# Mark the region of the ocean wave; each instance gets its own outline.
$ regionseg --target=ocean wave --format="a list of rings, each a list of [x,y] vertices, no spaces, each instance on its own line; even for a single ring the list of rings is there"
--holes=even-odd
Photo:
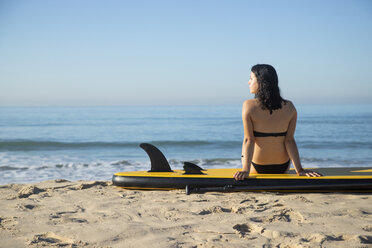
[[[240,159],[226,158],[216,158],[212,159],[195,159],[187,162],[189,162],[203,166],[216,166],[223,165],[227,166],[232,165],[236,165],[241,163],[241,161]]]
[[[357,160],[353,159],[347,159],[329,158],[325,158],[307,157],[303,157],[305,156],[301,157],[301,161],[305,164],[317,164],[320,166],[328,167],[334,165],[344,167],[351,166],[361,166],[370,165],[370,161],[365,160],[361,159]]]
[[[137,148],[141,142],[104,142],[100,141],[86,142],[71,142],[49,141],[22,140],[21,140],[0,140],[0,151],[23,151],[46,150],[59,150],[74,149],[107,148]],[[150,141],[149,143],[162,147],[183,147],[206,146],[210,145],[214,146],[229,147],[233,146],[240,145],[240,142],[230,141],[212,141],[193,140],[189,141]]]
[[[45,150],[54,150],[67,149],[90,148],[116,147],[134,147],[138,145],[137,143],[123,142],[122,143],[116,142],[69,142],[47,141],[21,140],[2,140],[0,143],[0,151],[22,151]]]
[[[112,162],[107,161],[93,162],[89,163],[83,162],[67,162],[63,163],[50,160],[41,164],[36,162],[31,164],[27,167],[20,167],[16,165],[8,165],[0,166],[0,171],[15,171],[34,170],[38,171],[47,170],[57,171],[62,170],[76,170],[87,169],[92,170],[101,169],[114,170],[112,171],[119,170],[125,171],[132,170],[146,170],[150,169],[151,165],[151,161],[134,161],[128,160],[110,161]],[[227,158],[217,158],[215,159],[200,159],[182,160],[172,159],[168,160],[171,167],[175,169],[182,169],[185,161],[190,162],[208,168],[223,166],[227,167],[234,166],[240,164],[240,160]]]
[[[22,170],[28,170],[28,169],[27,167],[23,167],[7,166],[0,166],[0,171],[7,171]]]
[[[314,149],[326,149],[330,150],[335,149],[339,150],[340,149],[348,149],[352,148],[365,149],[372,149],[372,142],[366,141],[316,141],[300,141],[298,142],[299,148]]]

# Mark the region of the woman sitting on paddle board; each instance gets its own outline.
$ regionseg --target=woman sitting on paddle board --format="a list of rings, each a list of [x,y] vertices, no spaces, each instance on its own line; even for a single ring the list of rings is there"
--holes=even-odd
[[[243,104],[242,115],[244,130],[244,139],[242,147],[242,170],[237,172],[233,177],[237,180],[242,180],[251,173],[256,174],[279,174],[284,173],[289,169],[291,160],[298,175],[304,176],[315,177],[322,176],[318,173],[313,171],[304,170],[301,164],[297,147],[294,136],[297,118],[297,112],[292,102],[284,99],[280,96],[280,91],[278,85],[278,78],[275,70],[271,65],[259,64],[252,67],[249,83],[250,92],[255,94],[255,99],[246,100]]]

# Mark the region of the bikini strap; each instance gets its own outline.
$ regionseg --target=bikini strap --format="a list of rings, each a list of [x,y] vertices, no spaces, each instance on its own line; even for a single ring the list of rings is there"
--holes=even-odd
[[[287,132],[275,133],[265,133],[261,132],[253,131],[255,137],[271,137],[286,136]]]

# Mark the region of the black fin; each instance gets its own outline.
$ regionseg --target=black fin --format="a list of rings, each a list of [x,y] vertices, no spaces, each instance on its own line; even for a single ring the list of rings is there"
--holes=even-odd
[[[151,162],[151,170],[148,171],[151,172],[173,172],[171,169],[169,164],[167,160],[163,154],[159,149],[152,145],[147,143],[141,143],[140,146],[146,152],[150,158]]]
[[[184,166],[183,167],[185,171],[184,175],[185,174],[205,174],[201,171],[205,169],[203,169],[197,165],[190,162],[184,162]]]

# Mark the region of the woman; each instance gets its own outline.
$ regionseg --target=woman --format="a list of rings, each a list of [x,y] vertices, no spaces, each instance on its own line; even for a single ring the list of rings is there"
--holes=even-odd
[[[271,65],[259,64],[252,67],[249,83],[250,92],[255,94],[255,99],[251,99],[244,102],[242,110],[242,115],[244,130],[244,139],[242,147],[242,170],[235,173],[234,178],[241,181],[251,173],[255,174],[260,173],[273,174],[284,173],[289,169],[291,160],[298,175],[303,176],[316,177],[321,175],[316,172],[302,169],[297,147],[294,136],[297,118],[297,112],[292,102],[283,99],[280,95],[280,91],[278,85],[278,78],[275,70]]]

